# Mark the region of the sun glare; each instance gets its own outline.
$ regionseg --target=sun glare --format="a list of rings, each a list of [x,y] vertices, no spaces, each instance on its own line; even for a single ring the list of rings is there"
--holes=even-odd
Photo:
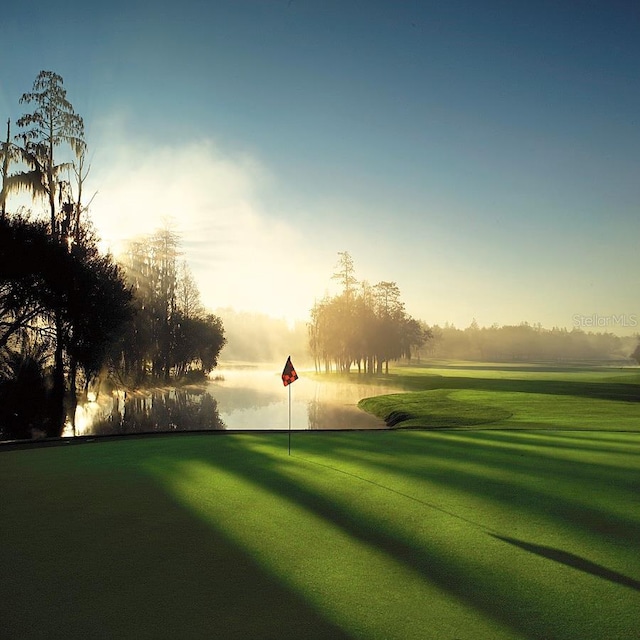
[[[128,240],[153,233],[168,222],[181,237],[182,259],[186,260],[198,284],[203,304],[209,311],[224,307],[264,313],[277,318],[286,318],[289,324],[307,317],[314,293],[322,289],[326,277],[320,279],[313,271],[314,253],[290,224],[273,218],[264,211],[255,195],[264,173],[255,162],[224,157],[209,143],[186,145],[180,148],[160,148],[140,155],[123,144],[111,153],[116,161],[108,162],[109,174],[93,177],[100,185],[100,195],[92,206],[92,215],[101,238],[102,247],[117,257],[125,248]]]

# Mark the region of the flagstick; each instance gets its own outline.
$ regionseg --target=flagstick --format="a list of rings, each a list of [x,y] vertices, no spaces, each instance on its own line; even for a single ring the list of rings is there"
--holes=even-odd
[[[291,384],[288,385],[289,408],[289,421],[288,442],[288,454],[290,457],[291,451]]]

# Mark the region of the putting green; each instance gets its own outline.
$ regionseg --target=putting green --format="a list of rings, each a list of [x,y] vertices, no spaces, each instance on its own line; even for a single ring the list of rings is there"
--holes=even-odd
[[[610,432],[461,430],[294,433],[292,455],[288,457],[286,434],[176,435],[0,452],[0,495],[4,523],[0,531],[0,600],[3,605],[3,638],[223,637],[228,638],[536,638],[605,639],[634,637],[640,624],[640,513],[638,506],[640,434]]]

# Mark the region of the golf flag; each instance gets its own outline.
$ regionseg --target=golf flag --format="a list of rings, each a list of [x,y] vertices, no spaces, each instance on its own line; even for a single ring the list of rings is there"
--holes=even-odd
[[[287,360],[284,368],[282,374],[282,380],[285,387],[297,380],[298,376],[296,372],[289,356]]]

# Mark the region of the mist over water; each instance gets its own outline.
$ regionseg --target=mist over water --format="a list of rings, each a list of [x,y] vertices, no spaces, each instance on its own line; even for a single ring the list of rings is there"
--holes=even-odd
[[[239,430],[289,429],[289,392],[291,396],[291,430],[354,429],[382,429],[387,427],[383,421],[359,409],[356,404],[362,398],[396,391],[387,387],[371,384],[351,383],[324,382],[305,376],[305,371],[299,371],[299,379],[289,387],[283,386],[279,371],[272,368],[247,367],[216,370],[214,378],[203,387],[173,388],[128,394],[118,392],[78,407],[76,415],[76,435],[113,435],[131,433],[220,429]],[[64,435],[73,435],[68,427]]]
[[[241,369],[228,369],[216,373],[225,380],[213,380],[207,390],[217,399],[220,416],[228,429],[288,429],[288,414],[289,392],[291,393],[291,429],[371,429],[386,428],[384,422],[359,409],[356,405],[361,398],[392,392],[388,387],[350,383],[323,382],[305,376],[305,372],[298,371],[300,378],[289,387],[284,387],[280,377],[280,372],[268,369],[245,370]]]

